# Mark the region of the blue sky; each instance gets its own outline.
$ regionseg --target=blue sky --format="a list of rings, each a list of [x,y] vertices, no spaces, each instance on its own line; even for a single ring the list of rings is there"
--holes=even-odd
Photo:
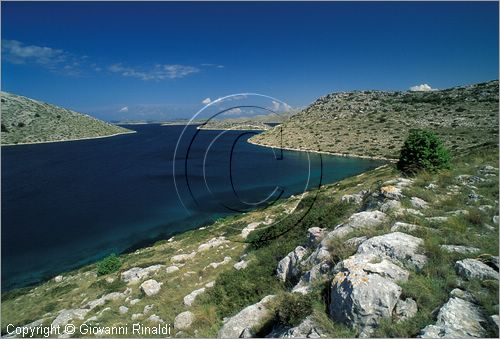
[[[498,79],[498,2],[466,3],[461,2],[381,3],[310,3],[192,3],[124,2],[50,3],[2,2],[2,90],[45,101],[110,120],[125,119],[169,119],[189,116],[201,107],[205,98],[213,99],[233,93],[256,92],[276,97],[295,107],[306,106],[320,96],[336,91],[375,89],[386,90],[406,90],[412,86],[426,83],[436,89],[494,79]]]

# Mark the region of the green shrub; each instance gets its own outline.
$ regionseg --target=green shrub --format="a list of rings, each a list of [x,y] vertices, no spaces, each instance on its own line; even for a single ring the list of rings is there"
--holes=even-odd
[[[421,170],[426,170],[432,172],[442,169],[446,169],[450,167],[450,163],[451,157],[448,150],[444,147],[442,142],[432,131],[417,129],[412,129],[402,148],[399,160],[396,167],[401,171],[407,174],[414,174]]]
[[[113,253],[101,261],[97,263],[97,274],[100,275],[105,275],[114,272],[118,271],[121,266],[121,262],[119,258]]]
[[[299,293],[287,293],[278,297],[275,309],[275,314],[278,322],[284,325],[291,326],[296,326],[300,324],[302,320],[312,313],[313,310],[311,298],[307,295],[303,295]]]

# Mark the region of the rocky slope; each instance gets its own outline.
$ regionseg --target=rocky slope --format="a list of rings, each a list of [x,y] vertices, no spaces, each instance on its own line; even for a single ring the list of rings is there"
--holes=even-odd
[[[250,337],[255,336],[286,337],[353,337],[357,336],[408,337],[495,337],[498,332],[498,147],[481,149],[455,160],[452,170],[433,175],[423,174],[411,179],[403,178],[390,164],[308,193],[303,199],[292,197],[266,209],[224,219],[201,229],[184,233],[150,247],[121,256],[122,266],[118,272],[98,277],[95,264],[64,274],[38,286],[2,295],[2,334],[6,334],[8,323],[31,328],[42,325],[129,326],[135,322],[148,326],[172,324],[172,337]],[[86,335],[61,333],[65,337]],[[114,336],[101,332],[102,337]]]
[[[24,97],[4,92],[1,92],[1,145],[59,141],[111,136],[116,134],[131,133],[130,130],[101,121],[92,117],[52,105]]]
[[[498,80],[483,83],[427,92],[398,92],[364,91],[333,93],[322,97],[305,109],[291,117],[288,121],[272,130],[251,138],[252,142],[269,146],[330,152],[335,153],[390,158],[397,158],[399,151],[411,128],[424,128],[433,130],[444,139],[447,146],[457,154],[470,148],[490,142],[496,143],[498,139],[498,90]]]

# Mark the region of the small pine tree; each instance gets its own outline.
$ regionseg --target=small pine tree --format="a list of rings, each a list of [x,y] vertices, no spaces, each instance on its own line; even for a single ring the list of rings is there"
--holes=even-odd
[[[444,146],[440,138],[435,135],[432,131],[419,129],[412,129],[401,150],[400,157],[396,167],[405,174],[414,174],[421,170],[426,170],[432,172],[442,169],[449,168],[451,157],[449,152]]]

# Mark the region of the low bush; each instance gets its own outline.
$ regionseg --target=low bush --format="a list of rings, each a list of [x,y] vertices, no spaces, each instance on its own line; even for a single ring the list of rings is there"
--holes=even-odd
[[[118,271],[121,266],[121,260],[113,253],[99,262],[97,264],[97,274],[100,275],[104,275]]]
[[[306,317],[312,313],[312,300],[308,295],[304,295],[299,293],[287,293],[280,295],[277,299],[275,309],[275,313],[277,322],[286,326],[296,326],[300,324]]]

